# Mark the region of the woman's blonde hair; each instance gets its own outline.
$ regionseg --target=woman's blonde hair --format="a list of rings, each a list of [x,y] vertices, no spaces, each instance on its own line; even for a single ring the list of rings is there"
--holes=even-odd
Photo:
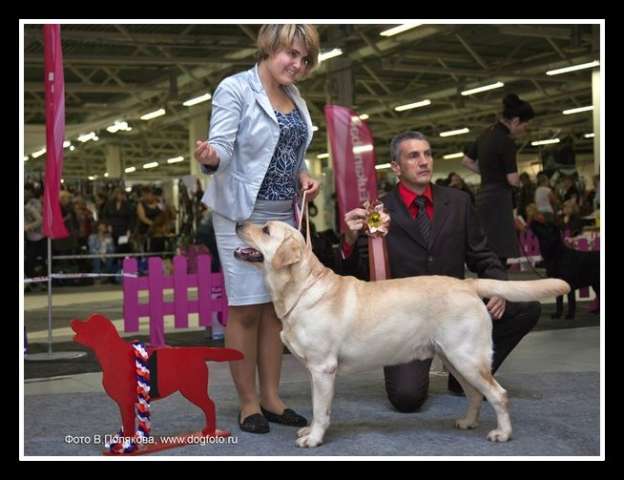
[[[296,38],[301,40],[308,51],[306,73],[309,73],[318,63],[318,57],[320,48],[318,32],[314,26],[301,24],[270,24],[262,26],[258,34],[257,43],[258,50],[257,55],[258,62],[264,60],[280,49],[291,47]]]

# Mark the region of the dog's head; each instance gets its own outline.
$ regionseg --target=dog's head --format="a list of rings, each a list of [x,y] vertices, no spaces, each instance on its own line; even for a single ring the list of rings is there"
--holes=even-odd
[[[86,321],[74,320],[70,324],[72,329],[76,334],[73,339],[76,342],[89,348],[94,349],[112,335],[118,337],[118,333],[110,320],[102,315],[94,314],[89,317]]]
[[[239,237],[248,244],[250,248],[235,249],[234,256],[240,260],[257,263],[267,269],[280,270],[301,261],[305,247],[305,240],[299,231],[284,222],[270,221],[261,226],[249,222],[237,225],[236,230]]]

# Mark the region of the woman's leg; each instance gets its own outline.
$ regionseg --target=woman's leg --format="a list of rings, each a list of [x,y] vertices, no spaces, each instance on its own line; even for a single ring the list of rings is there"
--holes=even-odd
[[[256,388],[256,371],[257,361],[258,327],[260,323],[263,309],[263,305],[248,305],[244,306],[229,306],[228,320],[225,332],[225,347],[239,350],[245,357],[241,360],[229,363],[233,380],[237,389],[241,406],[241,420],[254,413],[261,413]]]
[[[283,346],[280,336],[280,332],[282,328],[281,322],[277,317],[272,303],[263,304],[263,311],[258,333],[258,367],[260,386],[261,403],[264,408],[273,413],[282,414],[286,406],[279,397],[279,388],[282,358]]]

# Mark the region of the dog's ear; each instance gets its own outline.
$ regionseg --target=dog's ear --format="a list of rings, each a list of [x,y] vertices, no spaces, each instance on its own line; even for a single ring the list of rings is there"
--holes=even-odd
[[[296,263],[302,258],[302,248],[299,242],[291,236],[289,236],[284,240],[275,253],[271,262],[273,269],[278,270],[282,269],[289,265]]]

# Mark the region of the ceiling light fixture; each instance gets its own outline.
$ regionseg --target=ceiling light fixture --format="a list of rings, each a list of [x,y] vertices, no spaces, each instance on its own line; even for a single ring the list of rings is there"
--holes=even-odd
[[[595,61],[588,63],[556,69],[545,72],[549,76],[561,74],[584,69],[592,68],[600,65],[599,61],[595,60]]]
[[[196,97],[190,99],[184,102],[183,101],[183,105],[188,107],[207,101],[211,99],[211,95],[210,93],[206,93],[206,94]]]
[[[407,110],[426,106],[431,104],[431,101],[427,99],[422,101],[403,105],[393,108],[397,111],[403,111]]]
[[[504,82],[497,82],[493,84],[492,84],[467,90],[461,92],[461,95],[464,96],[470,95],[494,89],[500,88],[504,86]]]
[[[417,24],[403,24],[380,32],[380,36],[390,37],[391,36],[396,35],[403,32],[408,30],[419,26],[423,24],[420,23],[415,23]]]
[[[150,112],[141,116],[140,119],[145,121],[153,119],[161,116],[166,114],[166,110],[163,108],[161,108],[155,111],[151,112]]]

